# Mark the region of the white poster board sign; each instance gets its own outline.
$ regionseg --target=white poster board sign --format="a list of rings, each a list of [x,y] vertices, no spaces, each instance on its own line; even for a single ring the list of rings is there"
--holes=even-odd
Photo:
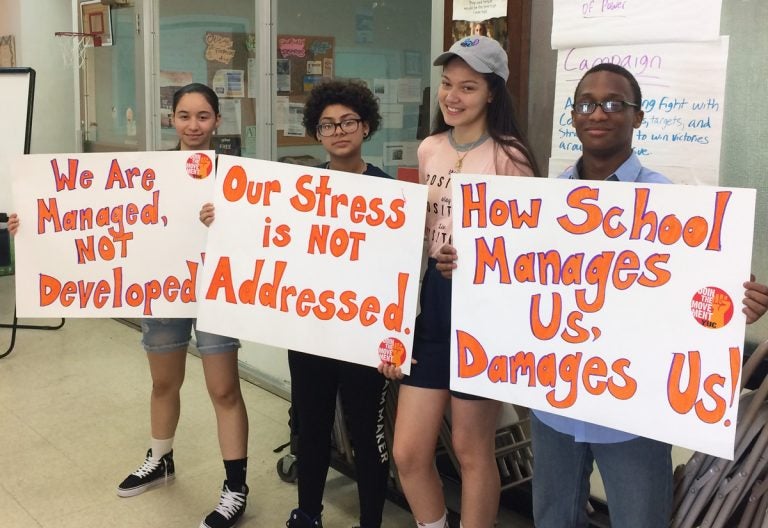
[[[15,239],[16,259],[16,300],[19,317],[194,317],[196,313],[196,282],[200,272],[207,229],[198,219],[201,206],[212,199],[214,174],[214,152],[181,152],[177,151],[19,156],[12,161],[14,200],[21,224]]]
[[[402,181],[259,160],[219,156],[214,221],[211,226],[206,251],[206,263],[200,291],[198,329],[375,367],[384,359],[400,365],[409,372],[418,291],[427,187]]]
[[[719,35],[721,6],[722,0],[676,0],[672,2],[665,0],[553,0],[553,17],[551,43],[553,49],[576,47],[657,42],[715,41]]]
[[[25,146],[28,133],[28,122],[31,127],[31,116],[35,74],[34,70],[25,68],[0,68],[0,93],[3,99],[3,115],[0,121],[0,212],[5,213],[14,212],[11,201],[11,160],[17,156],[25,153]]]
[[[454,242],[460,260],[453,281],[451,388],[603,425],[722,457],[732,458],[738,404],[745,317],[741,310],[743,285],[750,275],[755,190],[692,186],[456,175],[452,183],[455,203]]]
[[[453,20],[462,20],[466,21],[479,22],[493,18],[503,17],[507,17],[507,0],[454,0],[453,5]]]
[[[575,90],[583,74],[597,63],[611,62],[624,66],[635,76],[642,90],[644,118],[633,139],[633,147],[643,163],[649,167],[686,165],[696,168],[696,183],[716,185],[719,170],[728,44],[728,37],[723,37],[713,42],[609,46],[560,50],[558,54],[551,157],[576,161],[581,154],[581,144],[572,125],[571,110]]]

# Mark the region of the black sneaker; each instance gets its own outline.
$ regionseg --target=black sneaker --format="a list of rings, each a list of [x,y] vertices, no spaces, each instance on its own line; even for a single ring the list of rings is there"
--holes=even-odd
[[[152,451],[153,450],[149,449],[144,462],[139,468],[120,483],[117,489],[118,496],[123,497],[131,497],[140,494],[153,487],[163,484],[168,484],[174,480],[175,476],[175,470],[173,458],[173,451],[163,455],[159,461],[151,459]]]
[[[294,509],[291,513],[289,519],[286,523],[286,528],[323,528],[321,517],[320,515],[313,519],[309,517],[306,513],[298,509]]]
[[[243,514],[246,508],[247,495],[249,491],[248,486],[244,485],[240,491],[231,490],[228,485],[227,481],[225,481],[221,492],[219,504],[200,524],[200,528],[230,528],[234,526]]]

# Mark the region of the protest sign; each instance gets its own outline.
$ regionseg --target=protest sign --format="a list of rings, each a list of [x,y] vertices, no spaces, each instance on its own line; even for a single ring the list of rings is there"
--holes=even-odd
[[[214,152],[158,152],[40,155],[19,156],[12,161],[14,203],[21,223],[16,238],[16,292],[18,316],[26,317],[195,317],[196,283],[201,267],[206,231],[198,217],[201,206],[213,197]]]
[[[727,458],[732,457],[738,404],[745,317],[741,310],[744,282],[750,276],[755,190],[692,186],[456,175],[453,180],[454,212],[454,242],[459,258],[453,281],[451,388],[575,418]]]
[[[259,160],[219,156],[214,220],[210,228],[200,295],[198,329],[371,366],[390,360],[409,372],[427,199],[425,186],[394,180]]]
[[[664,0],[553,0],[553,16],[551,38],[552,49],[575,47],[656,42],[676,42],[716,40],[719,36],[721,4],[723,0],[678,0],[671,2]]]

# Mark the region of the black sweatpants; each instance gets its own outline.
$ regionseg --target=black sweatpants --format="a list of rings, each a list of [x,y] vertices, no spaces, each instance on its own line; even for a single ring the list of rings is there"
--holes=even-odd
[[[340,393],[354,455],[360,508],[360,528],[380,528],[389,471],[389,459],[384,432],[384,407],[388,381],[373,368],[342,361],[307,354],[289,350],[289,361],[293,412],[298,424],[298,488],[299,508],[312,519],[321,513],[323,493],[330,462],[332,433],[336,404],[336,393]]]

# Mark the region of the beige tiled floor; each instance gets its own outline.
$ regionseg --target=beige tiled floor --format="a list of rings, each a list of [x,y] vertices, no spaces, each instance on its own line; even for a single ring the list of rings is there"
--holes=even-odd
[[[54,331],[19,330],[14,351],[0,362],[0,528],[86,528],[90,527],[149,528],[197,527],[202,517],[217,503],[223,472],[215,432],[214,414],[204,387],[200,359],[188,355],[186,380],[182,392],[182,411],[174,448],[177,476],[175,483],[126,500],[116,497],[115,485],[142,462],[149,438],[148,407],[150,376],[137,331],[110,319],[68,319],[62,329]],[[250,420],[249,475],[250,495],[248,509],[239,527],[282,527],[296,500],[295,486],[280,481],[274,468],[279,457],[271,451],[290,437],[287,422],[288,402],[244,381],[243,389]],[[332,470],[326,489],[324,523],[327,528],[349,528],[357,523],[357,501],[354,483]],[[0,323],[10,322],[13,308],[12,279],[0,276]],[[390,502],[386,503],[384,528],[414,526],[409,513]],[[8,348],[11,330],[0,329],[0,354]],[[500,526],[527,526],[504,520]],[[26,324],[38,324],[42,321],[26,320]]]

